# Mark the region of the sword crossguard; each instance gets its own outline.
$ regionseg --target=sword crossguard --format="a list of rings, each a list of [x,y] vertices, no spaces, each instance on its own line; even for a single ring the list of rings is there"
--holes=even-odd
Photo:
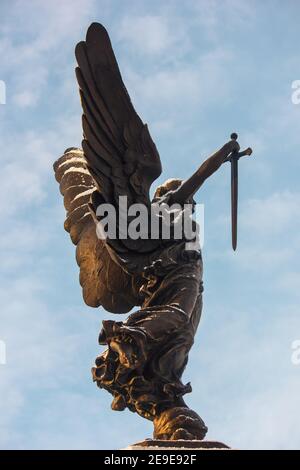
[[[249,147],[245,150],[240,152],[239,151],[237,155],[238,159],[244,156],[249,156],[253,153],[251,148]]]

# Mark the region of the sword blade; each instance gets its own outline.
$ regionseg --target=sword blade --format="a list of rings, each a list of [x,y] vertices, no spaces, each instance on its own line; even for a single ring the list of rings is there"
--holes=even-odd
[[[237,245],[237,229],[238,207],[238,159],[233,157],[231,163],[231,213],[232,235],[232,247],[235,252]]]

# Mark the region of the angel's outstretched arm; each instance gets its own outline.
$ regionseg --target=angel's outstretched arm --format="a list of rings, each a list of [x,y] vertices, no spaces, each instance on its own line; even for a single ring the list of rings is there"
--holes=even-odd
[[[202,185],[206,179],[210,176],[225,162],[227,158],[232,152],[239,151],[240,147],[236,140],[233,139],[228,142],[211,156],[206,160],[201,165],[198,170],[177,189],[172,196],[172,202],[182,204],[192,197]]]

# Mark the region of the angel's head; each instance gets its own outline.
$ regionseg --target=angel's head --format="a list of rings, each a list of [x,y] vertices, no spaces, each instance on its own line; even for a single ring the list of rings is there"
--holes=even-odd
[[[161,197],[170,191],[174,191],[175,190],[182,184],[182,180],[178,179],[174,179],[172,178],[167,180],[162,184],[163,185],[158,186],[155,192],[154,196],[154,200]]]

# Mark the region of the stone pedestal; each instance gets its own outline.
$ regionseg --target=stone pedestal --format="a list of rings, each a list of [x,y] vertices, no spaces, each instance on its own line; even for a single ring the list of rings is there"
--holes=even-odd
[[[179,450],[177,451],[184,450],[231,450],[228,446],[221,442],[215,441],[201,440],[163,440],[148,439],[136,443],[126,448],[125,450]]]

